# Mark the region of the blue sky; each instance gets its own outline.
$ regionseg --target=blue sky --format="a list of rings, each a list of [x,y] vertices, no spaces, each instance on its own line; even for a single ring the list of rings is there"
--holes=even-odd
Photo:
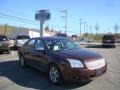
[[[48,9],[50,10],[51,14],[51,18],[47,23],[46,21],[45,26],[48,25],[49,25],[49,27],[59,31],[64,31],[64,26],[65,22],[64,18],[61,17],[65,15],[65,13],[59,11],[63,10],[67,10],[68,14],[68,31],[72,32],[73,33],[78,34],[80,29],[79,22],[80,19],[82,19],[82,33],[83,31],[83,22],[87,22],[88,27],[87,31],[89,32],[89,26],[92,26],[92,32],[95,32],[94,27],[96,24],[97,23],[98,23],[100,27],[99,32],[103,33],[104,32],[114,32],[113,26],[116,24],[120,25],[120,4],[120,0],[1,0],[0,3],[0,13],[2,13],[19,17],[35,21],[35,14],[37,10]],[[2,24],[7,23],[11,25],[28,27],[33,28],[39,28],[39,24],[33,25],[35,24],[24,23],[22,22],[18,22],[0,17],[0,23]]]

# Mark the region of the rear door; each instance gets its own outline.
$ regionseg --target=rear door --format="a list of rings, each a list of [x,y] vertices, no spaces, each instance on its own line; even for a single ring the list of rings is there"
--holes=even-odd
[[[23,50],[24,54],[24,56],[26,60],[26,63],[32,66],[35,66],[34,57],[32,55],[33,51],[34,53],[35,47],[34,45],[36,40],[34,39],[29,40],[26,44],[25,44],[23,48],[24,48],[24,52]]]

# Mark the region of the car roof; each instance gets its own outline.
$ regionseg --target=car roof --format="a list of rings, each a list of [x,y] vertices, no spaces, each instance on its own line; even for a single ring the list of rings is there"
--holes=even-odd
[[[60,39],[66,39],[63,37],[58,37],[55,36],[51,37],[37,37],[33,39],[37,39],[47,40]],[[32,39],[34,38],[30,38]]]
[[[114,37],[114,35],[108,34],[107,34],[102,37]]]

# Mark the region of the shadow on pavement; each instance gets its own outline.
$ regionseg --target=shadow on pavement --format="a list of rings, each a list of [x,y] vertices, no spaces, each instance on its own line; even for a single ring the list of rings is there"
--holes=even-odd
[[[100,45],[89,45],[84,48],[102,48],[102,46]]]
[[[51,90],[66,90],[73,89],[84,86],[85,85],[91,82],[81,83],[64,83],[60,85],[55,85],[49,82],[49,81],[46,74],[39,71],[35,70],[32,68],[28,67],[24,68],[20,68],[18,61],[19,60],[12,60],[14,61],[10,61],[0,62],[0,76],[3,76],[7,78],[13,82],[23,87],[38,89],[42,90],[44,89],[48,90],[46,89]]]
[[[87,45],[89,46],[85,46],[85,48],[102,48],[107,49],[114,48],[110,46],[102,47],[102,45]]]

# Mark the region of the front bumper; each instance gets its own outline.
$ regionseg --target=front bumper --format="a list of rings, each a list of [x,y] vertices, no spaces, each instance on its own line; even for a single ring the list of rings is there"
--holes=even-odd
[[[87,81],[93,80],[94,78],[106,72],[107,66],[107,65],[104,66],[98,69],[90,70],[86,68],[81,69],[66,67],[68,66],[61,66],[60,68],[62,73],[63,79],[63,80],[68,81],[76,82]]]

